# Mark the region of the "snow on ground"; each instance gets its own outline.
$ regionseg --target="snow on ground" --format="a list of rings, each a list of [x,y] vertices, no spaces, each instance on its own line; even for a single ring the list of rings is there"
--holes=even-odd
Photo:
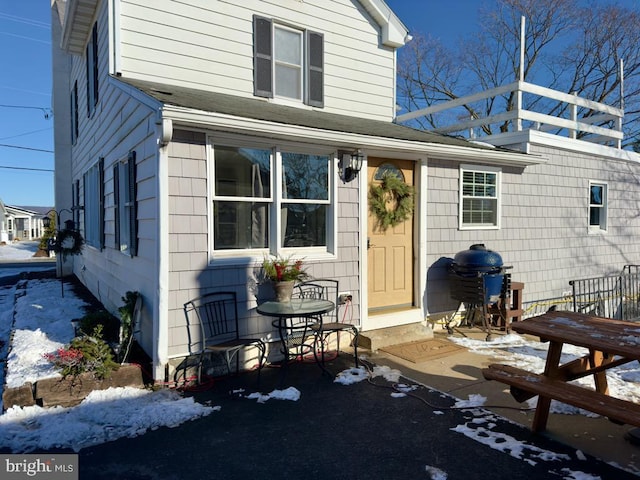
[[[472,339],[467,337],[450,337],[451,340],[473,352],[498,358],[500,362],[540,374],[544,368],[548,344],[535,341],[530,341],[516,334],[511,334],[494,338],[490,341]],[[607,370],[607,381],[611,395],[631,402],[640,403],[640,362],[631,362],[621,366]],[[564,414],[580,414],[588,416],[598,416],[590,412],[552,400],[550,412]],[[563,347],[561,362],[565,363],[588,354],[587,349],[566,344]],[[592,387],[594,381],[589,377],[575,380],[574,383],[582,384]],[[535,407],[537,400],[537,396],[528,401],[530,407]]]
[[[0,261],[13,261],[20,260],[20,261],[33,259],[34,255],[38,249],[39,242],[35,241],[21,241],[4,245],[0,245]]]
[[[162,426],[172,427],[220,411],[220,407],[199,404],[173,390],[154,391],[131,388],[111,388],[91,393],[80,405],[71,408],[13,407],[0,416],[0,448],[7,448],[14,452],[30,452],[58,448],[80,449],[124,437],[133,437]],[[15,303],[15,332],[10,354],[8,348],[15,292],[25,285],[0,286],[0,383],[15,386],[58,374],[43,360],[42,354],[53,351],[71,340],[73,333],[70,321],[83,315],[83,301],[67,290],[62,299],[59,280],[43,279],[26,281],[26,294],[18,297]],[[464,435],[497,450],[506,452],[529,463],[560,458],[560,454],[543,450],[497,431],[495,414],[481,408],[486,399],[479,395],[469,395],[468,399],[458,399],[454,408],[470,409],[475,419],[462,425],[452,426],[451,431]],[[498,357],[501,361],[534,371],[543,370],[547,346],[538,342],[527,341],[518,335],[505,335],[490,341],[450,337],[456,342],[474,352]],[[396,385],[391,397],[401,399],[419,386],[400,383],[402,372],[385,366],[375,366],[371,371],[363,367],[348,369],[338,374],[335,381],[346,386],[379,376]],[[607,371],[612,395],[638,402],[640,368],[633,363]],[[238,396],[261,403],[272,399],[297,401],[303,393],[293,387],[282,390],[275,390],[267,394],[236,392]],[[448,473],[426,464],[426,473],[433,480],[445,480]],[[570,414],[583,413],[572,407],[553,402],[552,411]],[[594,478],[581,472],[565,471],[562,478],[587,479]],[[567,349],[565,360],[575,358],[582,351]],[[5,360],[8,368],[6,383],[1,377]]]
[[[47,259],[40,257],[33,257],[38,250],[39,241],[23,241],[4,245],[0,244],[0,278],[19,275],[25,268],[15,268],[3,267],[3,263],[7,263],[31,261],[41,261]],[[55,263],[50,261],[50,265],[33,265],[29,267],[29,271],[39,271],[55,269]]]

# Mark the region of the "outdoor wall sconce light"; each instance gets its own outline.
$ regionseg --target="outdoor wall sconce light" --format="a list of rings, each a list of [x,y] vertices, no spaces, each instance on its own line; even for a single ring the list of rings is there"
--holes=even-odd
[[[340,160],[339,165],[339,174],[344,183],[348,183],[356,178],[362,167],[365,157],[364,153],[359,149],[355,150],[357,151],[349,152],[340,151],[339,156]]]

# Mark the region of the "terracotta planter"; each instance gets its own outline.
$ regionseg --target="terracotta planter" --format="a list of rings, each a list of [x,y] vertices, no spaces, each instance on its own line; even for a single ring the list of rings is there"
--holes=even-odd
[[[295,281],[282,281],[280,282],[274,282],[274,289],[276,301],[286,303],[291,301],[292,294]]]

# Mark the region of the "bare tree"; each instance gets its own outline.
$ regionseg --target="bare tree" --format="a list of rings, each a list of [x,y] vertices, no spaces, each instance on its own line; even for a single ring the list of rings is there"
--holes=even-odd
[[[640,145],[640,14],[640,7],[632,10],[620,6],[582,0],[498,0],[495,8],[480,10],[481,30],[464,38],[455,49],[447,48],[439,41],[421,33],[414,34],[414,40],[400,51],[398,77],[399,103],[407,112],[510,83],[520,77],[520,19],[523,15],[527,21],[523,70],[526,81],[610,105],[625,108],[625,146]],[[514,93],[510,93],[465,106],[468,116],[475,119],[515,108]],[[567,105],[539,97],[527,98],[523,107],[556,116],[562,116]],[[423,128],[437,128],[450,122],[452,118],[439,115],[417,118],[414,125]],[[620,60],[624,60],[624,99],[620,99]],[[583,109],[577,113],[583,117],[589,117],[593,112]],[[504,131],[509,127],[506,123],[493,128]],[[484,134],[494,133],[491,126],[485,126]],[[603,120],[599,125],[608,125]]]

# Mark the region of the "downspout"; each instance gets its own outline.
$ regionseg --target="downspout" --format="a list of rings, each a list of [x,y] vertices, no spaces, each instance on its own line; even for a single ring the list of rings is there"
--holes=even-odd
[[[169,157],[168,146],[172,138],[173,130],[172,121],[162,117],[162,110],[158,110],[156,121],[158,147],[157,182],[157,249],[158,280],[154,311],[157,317],[154,322],[154,329],[153,376],[155,380],[164,379],[166,367],[168,363],[168,344],[169,324],[168,319],[169,309],[169,180],[168,161]]]

